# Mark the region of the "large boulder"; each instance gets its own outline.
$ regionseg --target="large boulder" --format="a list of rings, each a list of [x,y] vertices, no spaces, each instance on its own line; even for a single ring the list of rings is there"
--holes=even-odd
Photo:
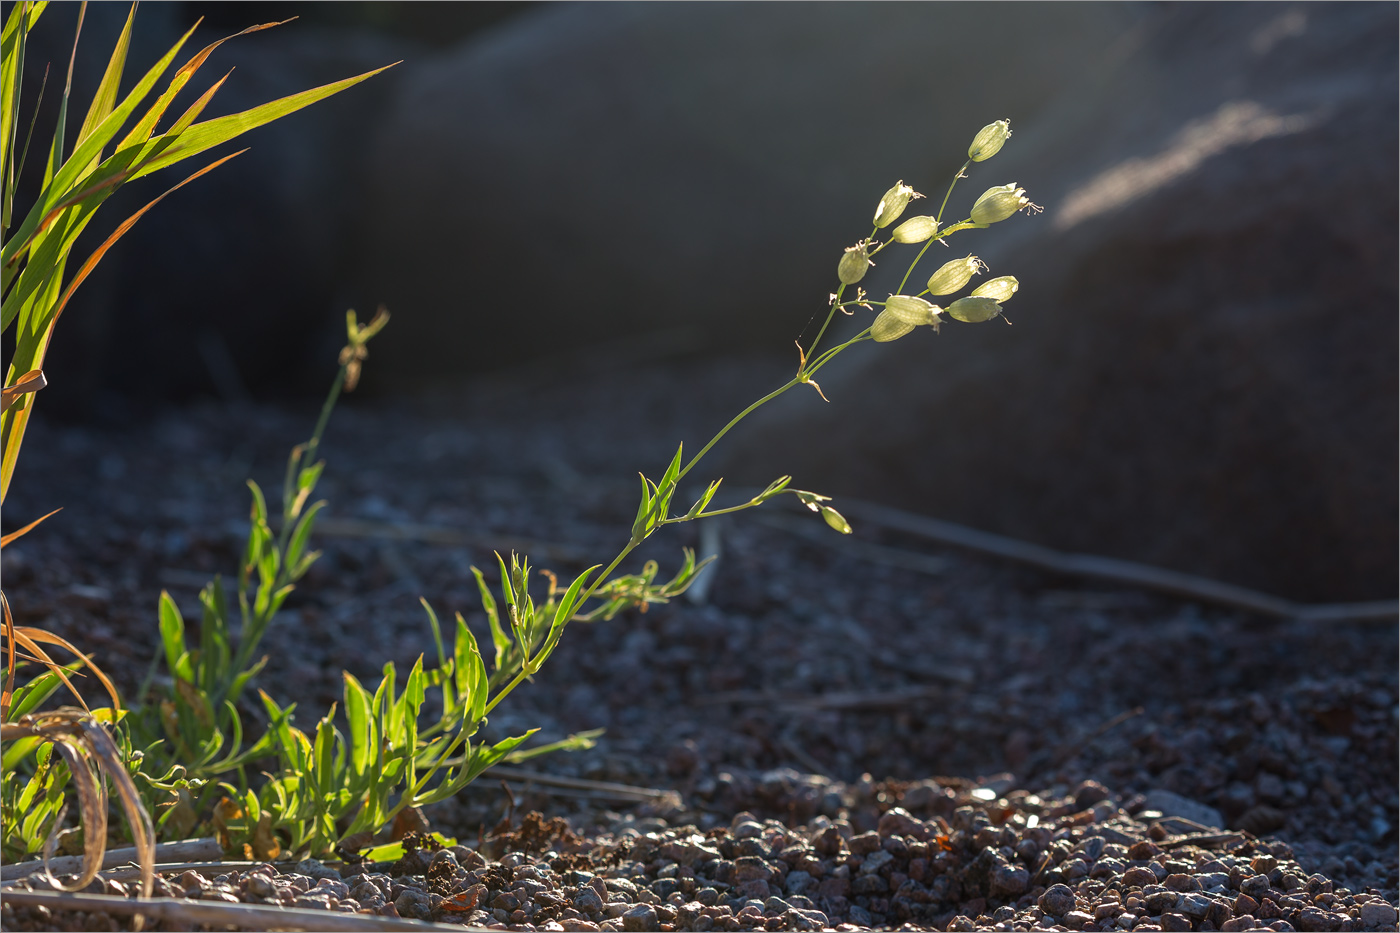
[[[1152,562],[1306,600],[1393,599],[1397,587],[1397,9],[1392,5],[1222,4],[1160,7],[1101,69],[1016,130],[1000,156],[975,168],[964,197],[1013,178],[1047,211],[958,238],[953,253],[978,252],[996,274],[1017,274],[1022,290],[1005,308],[1013,324],[947,325],[938,337],[925,330],[889,346],[864,345],[822,374],[829,406],[807,391],[781,401],[750,422],[728,467],[731,477],[758,483],[789,472],[808,488],[869,498],[1053,546]],[[871,273],[878,296],[897,284],[883,267]]]
[[[871,195],[898,179],[954,171],[967,138],[992,118],[1026,119],[1052,102],[1143,15],[1137,8],[1102,4],[587,4],[546,6],[405,72],[388,121],[376,128],[368,195],[371,240],[357,290],[395,311],[395,337],[378,347],[370,381],[467,372],[574,349],[631,342],[632,349],[788,344],[825,296],[840,249],[859,236],[872,210]]]

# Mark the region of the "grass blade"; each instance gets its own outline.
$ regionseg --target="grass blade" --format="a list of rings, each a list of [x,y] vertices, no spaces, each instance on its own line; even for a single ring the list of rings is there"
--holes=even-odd
[[[114,47],[107,66],[76,139],[79,145],[89,136],[114,109],[116,102],[129,48],[136,7],[133,2],[123,28]],[[101,160],[100,149],[87,167],[90,171]]]
[[[138,178],[205,151],[245,133],[333,95],[380,73],[398,62],[365,73],[285,97],[242,112],[195,124],[182,133],[177,143],[135,172],[131,178]]]
[[[0,538],[0,549],[8,545],[19,538],[23,536],[51,516],[62,510],[62,506],[33,521],[22,528],[1,537]]]
[[[240,150],[210,164],[191,175],[144,206],[120,225],[88,258],[64,291],[43,325],[42,337],[33,348],[17,346],[11,368],[40,369],[55,324],[75,290],[87,277],[111,247],[137,223],[142,216],[172,192],[246,151]],[[5,411],[0,417],[4,419],[0,442],[3,446],[3,457],[0,461],[0,504],[4,500],[8,490],[28,419],[34,408],[32,404]],[[29,349],[29,359],[21,359],[21,350]]]

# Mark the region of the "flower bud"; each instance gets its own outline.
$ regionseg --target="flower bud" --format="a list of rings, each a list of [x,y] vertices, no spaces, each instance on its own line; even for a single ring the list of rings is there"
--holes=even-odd
[[[862,279],[871,263],[868,257],[868,243],[862,242],[854,246],[846,249],[838,264],[838,277],[840,282],[845,285],[855,284]]]
[[[1003,276],[985,281],[971,292],[971,297],[984,297],[989,298],[999,303],[1004,303],[1015,294],[1019,287],[1018,280],[1012,276]]]
[[[844,517],[834,509],[828,506],[821,506],[820,511],[821,515],[828,525],[842,534],[848,534],[852,533],[852,528]]]
[[[1001,314],[1002,310],[999,304],[993,298],[980,296],[974,297],[969,296],[955,301],[946,309],[946,313],[958,320],[969,323],[975,323],[987,321]]]
[[[951,294],[966,286],[974,274],[986,268],[984,264],[975,256],[970,255],[965,258],[948,262],[938,269],[929,279],[927,285],[930,294],[937,295]]]
[[[934,314],[940,309],[921,298],[903,295],[889,296],[884,309],[901,322],[916,326],[930,324]]]
[[[911,199],[924,197],[909,186],[904,185],[901,180],[885,194],[877,207],[873,222],[878,228],[884,228],[897,219],[903,212]]]
[[[1024,189],[1016,187],[1014,182],[1003,186],[990,188],[975,202],[970,215],[973,222],[981,224],[992,224],[1006,219],[1032,203],[1025,195]]]
[[[871,326],[871,336],[877,342],[890,342],[906,335],[914,329],[915,325],[902,320],[892,311],[885,308],[875,319]]]
[[[924,215],[910,218],[895,228],[892,234],[893,241],[908,244],[924,242],[932,237],[938,230],[938,223],[935,217]]]
[[[986,126],[977,133],[968,151],[968,156],[971,161],[978,162],[984,161],[997,153],[1011,134],[1008,120],[1000,120]]]

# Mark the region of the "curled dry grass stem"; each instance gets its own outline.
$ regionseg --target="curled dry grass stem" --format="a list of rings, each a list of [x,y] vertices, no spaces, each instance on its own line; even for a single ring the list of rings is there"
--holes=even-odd
[[[0,700],[0,721],[8,719],[14,688],[18,648],[28,652],[27,657],[37,661],[52,671],[87,711],[87,703],[69,678],[67,670],[52,659],[39,644],[47,644],[62,648],[76,656],[95,676],[109,695],[115,711],[122,708],[115,686],[109,677],[90,657],[64,638],[42,628],[15,625],[6,596],[0,592],[0,607],[3,611],[3,630],[6,674]]]
[[[76,891],[88,886],[101,868],[106,846],[108,802],[106,782],[109,778],[116,789],[129,824],[141,869],[141,897],[151,897],[154,877],[154,829],[148,813],[141,803],[137,789],[124,766],[120,750],[99,721],[88,712],[71,708],[62,709],[24,715],[15,721],[0,724],[0,742],[34,737],[53,745],[68,765],[80,805],[84,831],[84,864],[78,880],[70,885],[61,885],[48,871],[49,858],[63,821],[57,821],[44,848],[45,873],[56,887],[66,891]]]

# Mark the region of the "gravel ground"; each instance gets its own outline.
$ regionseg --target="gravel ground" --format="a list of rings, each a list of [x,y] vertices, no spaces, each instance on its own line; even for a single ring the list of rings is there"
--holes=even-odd
[[[706,596],[571,629],[544,673],[499,708],[488,729],[498,737],[539,725],[542,742],[594,727],[608,730],[594,749],[533,760],[530,766],[557,776],[662,789],[641,805],[601,792],[484,779],[426,814],[432,828],[462,842],[444,852],[417,851],[379,874],[307,864],[168,877],[166,894],[383,912],[444,922],[556,929],[1252,929],[1395,929],[1397,891],[1397,631],[1394,622],[1340,625],[1281,622],[991,561],[870,526],[842,539],[812,516],[768,508],[727,520]],[[635,470],[659,473],[678,439],[694,444],[786,373],[789,362],[754,358],[495,377],[454,393],[342,406],[325,443],[328,520],[445,526],[478,536],[470,546],[322,535],[325,556],[295,594],[264,644],[272,659],[260,684],[312,722],[339,694],[341,668],[372,681],[384,659],[407,665],[432,643],[417,597],[485,632],[470,565],[494,577],[490,543],[530,539],[535,564],[566,574],[614,553],[635,508]],[[227,409],[216,405],[177,410],[122,430],[34,424],[4,516],[6,532],[61,504],[66,510],[4,553],[4,585],[21,624],[43,624],[93,650],[128,691],[142,678],[156,643],[155,600],[163,587],[190,613],[202,580],[237,563],[248,475],[275,489],[287,448],[310,429],[314,405]],[[109,918],[4,907],[5,929],[99,929]],[[646,545],[665,575],[699,538],[689,525]]]

